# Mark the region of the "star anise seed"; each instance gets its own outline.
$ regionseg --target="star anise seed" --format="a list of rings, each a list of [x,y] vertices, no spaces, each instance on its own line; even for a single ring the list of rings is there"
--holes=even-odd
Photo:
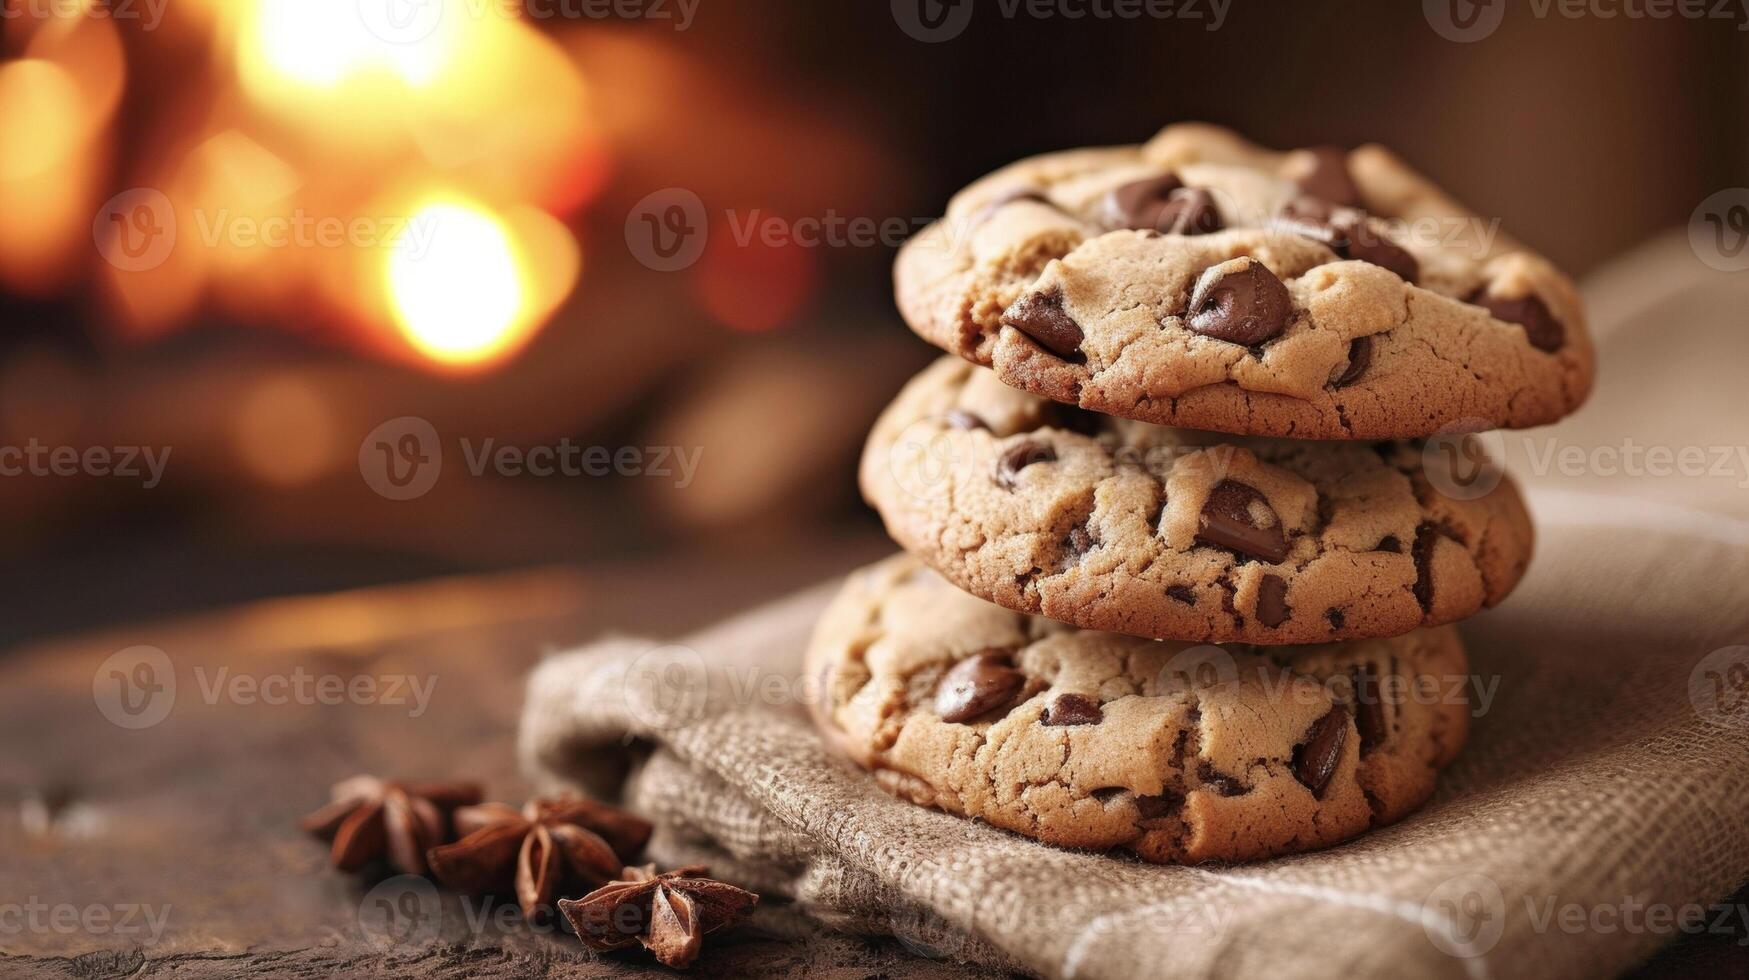
[[[586,946],[601,953],[640,944],[653,953],[660,962],[672,968],[685,968],[697,958],[705,935],[742,921],[757,903],[758,895],[708,877],[708,868],[692,865],[657,875],[653,865],[625,868],[619,880],[600,887],[579,900],[560,900],[559,907]]]
[[[525,916],[534,922],[544,919],[560,896],[580,892],[617,878],[625,861],[642,850],[653,828],[647,821],[606,804],[573,798],[531,800],[519,811],[500,802],[460,808],[454,815],[459,841],[432,849],[426,857],[435,876],[447,886],[467,893],[508,894],[513,888]]]
[[[483,794],[479,784],[441,781],[388,781],[362,774],[333,785],[330,803],[302,819],[301,828],[331,842],[330,862],[338,871],[356,871],[377,857],[386,857],[391,867],[402,873],[424,875],[427,869],[425,857],[427,850],[449,839],[451,815],[455,808],[478,803]]]

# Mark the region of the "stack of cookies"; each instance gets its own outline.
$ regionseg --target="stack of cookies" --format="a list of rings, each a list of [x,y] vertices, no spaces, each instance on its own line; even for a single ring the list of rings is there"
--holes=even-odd
[[[905,246],[896,264],[898,303],[912,330],[950,353],[909,383],[875,427],[861,465],[862,490],[906,553],[854,574],[823,618],[809,652],[817,724],[894,794],[1063,847],[1128,849],[1150,861],[1244,860],[1323,847],[1401,818],[1424,802],[1467,736],[1469,667],[1454,622],[1505,599],[1527,569],[1534,535],[1520,495],[1464,433],[1552,423],[1588,395],[1594,361],[1571,281],[1380,149],[1267,151],[1213,126],[1171,126],[1145,145],[1054,153],[1006,167],[959,193],[943,219]]]

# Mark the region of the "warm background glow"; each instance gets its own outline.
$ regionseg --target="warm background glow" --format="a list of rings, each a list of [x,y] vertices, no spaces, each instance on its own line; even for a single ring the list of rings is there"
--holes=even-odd
[[[590,123],[586,88],[574,57],[499,5],[456,0],[406,5],[407,21],[386,20],[390,7],[347,0],[195,0],[164,6],[165,24],[130,38],[139,46],[125,53],[115,20],[52,4],[49,15],[7,21],[26,42],[0,73],[0,285],[25,294],[54,296],[93,274],[116,327],[130,340],[153,340],[211,313],[241,324],[273,325],[442,372],[486,369],[522,349],[576,285],[582,251],[569,225],[600,189],[607,169],[604,143]],[[210,85],[176,90],[173,104],[153,105],[145,143],[108,174],[128,57],[142,54],[174,61],[178,75],[210,74]],[[126,228],[173,225],[175,248],[146,267],[99,260],[122,246]],[[141,220],[107,221],[105,199],[137,188],[162,194],[169,207]],[[435,225],[429,255],[415,256],[387,232],[412,217]]]

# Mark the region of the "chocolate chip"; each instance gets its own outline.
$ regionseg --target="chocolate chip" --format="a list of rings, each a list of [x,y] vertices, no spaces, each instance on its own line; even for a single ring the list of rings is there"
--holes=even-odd
[[[1203,788],[1214,792],[1218,795],[1224,797],[1240,796],[1250,790],[1237,779],[1217,772],[1210,763],[1203,761],[1198,768],[1198,778]]]
[[[1340,609],[1334,608],[1326,609],[1325,618],[1333,630],[1341,631],[1345,623],[1345,615]]]
[[[1062,543],[1063,563],[1064,567],[1078,561],[1099,544],[1099,540],[1089,526],[1082,525],[1072,528]]]
[[[1196,602],[1196,595],[1191,587],[1183,585],[1174,585],[1166,588],[1166,596],[1187,605],[1194,606]]]
[[[1364,218],[1338,223],[1336,229],[1341,238],[1337,252],[1346,258],[1365,262],[1384,268],[1409,283],[1417,282],[1419,274],[1419,263],[1410,253],[1378,232]]]
[[[1251,486],[1231,480],[1225,480],[1216,485],[1202,508],[1199,521],[1198,541],[1272,563],[1278,563],[1287,557],[1288,549],[1282,525],[1278,517],[1268,526],[1259,526],[1252,514],[1253,505],[1259,505],[1274,515],[1264,494]]]
[[[1260,582],[1256,607],[1256,616],[1263,625],[1270,628],[1277,628],[1289,618],[1291,611],[1286,602],[1287,582],[1277,575],[1265,575]]]
[[[1010,664],[1007,653],[985,652],[961,660],[941,678],[934,697],[935,712],[945,721],[953,723],[967,722],[1008,704],[1024,684],[1024,676]]]
[[[1157,796],[1141,796],[1136,799],[1138,813],[1143,820],[1155,820],[1175,816],[1181,809],[1184,803],[1183,797],[1177,794],[1168,792]]]
[[[1348,366],[1333,382],[1333,387],[1340,389],[1354,383],[1366,372],[1371,362],[1373,347],[1373,337],[1369,335],[1355,338],[1351,341],[1348,354]]]
[[[1207,234],[1222,230],[1224,225],[1212,194],[1200,188],[1182,188],[1173,192],[1161,206],[1155,216],[1153,229],[1161,233],[1188,236]]]
[[[1066,540],[1067,550],[1074,555],[1084,555],[1097,544],[1097,540],[1087,528],[1082,526],[1077,526],[1071,530]]]
[[[1060,288],[1052,288],[1043,292],[1026,294],[1014,302],[1002,315],[1000,323],[1024,334],[1049,351],[1065,359],[1078,362],[1085,359],[1079,347],[1085,337],[1082,329],[1064,309],[1064,297]]]
[[[1387,535],[1379,541],[1374,550],[1380,552],[1386,552],[1396,554],[1400,554],[1402,550],[1401,544],[1398,538],[1393,535]]]
[[[1189,302],[1190,329],[1201,335],[1245,346],[1256,347],[1280,335],[1286,328],[1292,316],[1292,302],[1286,286],[1261,262],[1249,256],[1209,268],[1199,280]]]
[[[1012,446],[998,460],[995,478],[997,483],[1007,489],[1013,489],[1016,485],[1020,472],[1033,464],[1051,462],[1057,459],[1055,449],[1050,444],[1028,440]]]
[[[1551,353],[1560,349],[1565,343],[1565,328],[1553,315],[1541,298],[1533,294],[1518,298],[1494,297],[1485,286],[1471,294],[1467,302],[1484,307],[1497,319],[1518,324],[1524,328],[1528,341],[1536,348]]]
[[[1060,556],[1055,569],[1060,573],[1067,570],[1083,559],[1085,555],[1101,543],[1090,524],[1073,527],[1060,543]]]
[[[1322,799],[1323,793],[1338,766],[1348,730],[1348,714],[1339,706],[1333,708],[1313,724],[1302,742],[1295,747],[1293,758],[1294,774],[1301,783],[1311,790],[1315,798]]]
[[[1355,719],[1360,738],[1360,748],[1363,753],[1369,751],[1384,741],[1388,734],[1388,724],[1376,670],[1373,664],[1368,663],[1350,673],[1354,689]]]
[[[952,428],[960,430],[989,430],[990,427],[987,422],[974,413],[956,409],[947,412],[943,417],[947,424]]]
[[[1298,177],[1297,182],[1301,189],[1312,196],[1340,205],[1349,206],[1359,206],[1361,202],[1359,192],[1348,170],[1346,153],[1336,146],[1321,146],[1307,150],[1310,155],[1310,169]]]
[[[1080,694],[1068,693],[1057,695],[1047,706],[1042,717],[1042,724],[1055,727],[1096,724],[1102,721],[1103,715],[1100,704],[1094,699]]]
[[[1423,523],[1417,530],[1411,553],[1417,572],[1417,579],[1414,589],[1414,593],[1423,611],[1431,611],[1433,591],[1431,564],[1432,554],[1440,534],[1432,523]]]
[[[1107,227],[1121,229],[1161,229],[1158,217],[1173,193],[1183,188],[1183,184],[1174,173],[1126,183],[1108,192],[1102,200],[1103,221]]]
[[[1407,282],[1417,282],[1419,274],[1419,263],[1411,254],[1377,231],[1362,212],[1354,209],[1330,209],[1322,205],[1297,202],[1286,210],[1287,228],[1297,234],[1323,244],[1342,258],[1367,262],[1386,269]]]
[[[1044,427],[1053,427],[1083,435],[1097,436],[1104,425],[1105,416],[1080,408],[1056,402],[1052,402],[1042,407],[1040,424]]]
[[[977,228],[989,220],[1000,210],[1010,204],[1020,201],[1030,201],[1050,206],[1054,206],[1042,190],[1030,187],[1016,187],[1003,192],[976,210],[968,219],[968,230]]]

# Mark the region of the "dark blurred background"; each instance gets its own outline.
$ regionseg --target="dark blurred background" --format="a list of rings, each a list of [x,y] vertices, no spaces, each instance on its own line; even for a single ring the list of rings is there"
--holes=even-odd
[[[579,0],[531,1],[519,16],[480,0],[432,0],[438,21],[380,21],[353,0],[167,0],[77,4],[4,0],[0,126],[0,446],[168,450],[161,483],[85,472],[0,475],[0,579],[7,597],[0,642],[283,594],[507,567],[743,553],[755,579],[766,562],[874,537],[876,524],[856,500],[852,462],[874,413],[932,352],[895,319],[888,280],[893,248],[967,182],[1019,156],[1080,145],[1142,141],[1167,122],[1201,119],[1232,126],[1267,145],[1383,143],[1579,276],[1648,237],[1681,225],[1712,191],[1746,183],[1746,20],[1544,15],[1514,3],[1485,38],[1453,41],[1424,3],[1186,2],[1169,18],[1041,18],[978,0],[955,36],[921,41],[902,1],[712,0],[644,6],[644,16],[593,17]],[[470,475],[462,446],[674,447],[701,454],[694,477]],[[696,193],[710,226],[701,255],[679,271],[651,269],[634,246],[639,210],[676,192]],[[443,449],[442,469],[425,493],[399,501],[372,489],[372,454],[397,451],[403,417],[428,421]],[[405,222],[437,235],[416,262],[381,241]],[[803,236],[818,223],[830,241],[736,235],[743,223],[765,221]]]

